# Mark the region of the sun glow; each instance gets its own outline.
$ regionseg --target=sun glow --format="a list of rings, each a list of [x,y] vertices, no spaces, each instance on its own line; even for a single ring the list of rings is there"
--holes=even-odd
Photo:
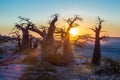
[[[77,35],[78,35],[78,29],[76,28],[71,28],[70,30],[70,34],[74,36]]]

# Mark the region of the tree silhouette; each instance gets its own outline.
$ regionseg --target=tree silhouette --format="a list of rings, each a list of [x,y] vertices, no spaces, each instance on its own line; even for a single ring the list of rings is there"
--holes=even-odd
[[[73,57],[73,53],[70,40],[70,29],[76,27],[80,25],[76,22],[78,21],[82,21],[82,17],[81,19],[77,14],[76,16],[72,18],[67,18],[69,19],[65,20],[67,22],[68,26],[67,29],[64,25],[62,28],[57,28],[55,31],[55,32],[57,35],[55,36],[60,36],[61,37],[61,41],[59,41],[58,48],[62,47],[63,49],[63,53],[62,51],[63,55],[62,56],[63,64],[68,64],[72,62],[73,62],[74,58]]]
[[[53,57],[55,53],[55,48],[56,48],[55,44],[54,35],[53,36],[54,32],[55,28],[56,28],[55,24],[58,19],[58,14],[56,14],[52,17],[54,18],[50,23],[50,25],[47,31],[44,27],[42,30],[41,30],[37,28],[33,23],[33,25],[29,27],[29,31],[30,30],[39,34],[43,39],[40,41],[41,45],[41,60],[43,61],[47,61],[47,62],[51,61],[51,57]]]
[[[18,18],[20,19],[20,23],[21,21],[25,21],[19,24],[17,23],[16,22],[15,28],[12,30],[16,30],[17,29],[22,31],[22,39],[21,50],[24,50],[30,48],[30,42],[29,35],[29,31],[28,31],[30,26],[34,25],[29,21],[29,19],[28,18],[24,18],[20,16]]]
[[[69,63],[71,63],[73,60],[73,55],[72,48],[70,42],[70,29],[79,25],[78,23],[74,23],[79,20],[82,21],[82,18],[77,15],[73,18],[69,18],[65,21],[68,23],[68,27],[66,31],[65,32],[63,31],[62,30],[63,34],[62,32],[61,36],[63,39],[63,53],[65,57],[65,60]]]
[[[95,39],[95,43],[94,48],[92,60],[92,64],[99,65],[100,65],[101,55],[101,49],[100,51],[101,47],[100,44],[100,40],[107,38],[108,37],[104,36],[100,37],[101,27],[102,29],[102,23],[105,21],[103,20],[98,17],[98,26],[94,28],[91,28],[91,31],[92,29],[95,33],[95,37],[90,37],[94,39]]]

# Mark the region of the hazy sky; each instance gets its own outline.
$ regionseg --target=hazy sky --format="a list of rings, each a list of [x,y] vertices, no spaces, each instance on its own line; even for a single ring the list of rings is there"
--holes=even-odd
[[[96,24],[97,16],[99,16],[105,20],[104,25],[105,28],[104,28],[108,33],[111,36],[120,36],[120,0],[0,0],[0,33],[4,34],[8,34],[14,25],[15,23],[19,21],[17,18],[19,16],[27,17],[31,19],[34,23],[39,24],[46,22],[47,24],[48,20],[51,20],[50,16],[53,14],[58,13],[59,13],[61,18],[65,17],[63,18],[71,17],[76,14],[80,15],[83,19],[84,21],[85,22],[81,23],[83,27],[84,26],[91,27],[95,25]]]

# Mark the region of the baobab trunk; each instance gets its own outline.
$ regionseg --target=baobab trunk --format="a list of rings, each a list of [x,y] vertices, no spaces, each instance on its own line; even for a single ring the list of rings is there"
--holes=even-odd
[[[73,55],[72,48],[70,42],[70,35],[71,34],[67,33],[64,39],[63,46],[63,50],[64,58],[67,63],[69,63],[73,62]]]
[[[24,50],[30,48],[30,45],[29,42],[30,44],[29,37],[28,29],[22,29],[22,45],[21,46],[22,50]]]
[[[41,60],[44,61],[50,62],[52,57],[53,57],[55,53],[55,49],[54,40],[44,39],[41,44]]]
[[[20,52],[21,49],[21,40],[19,35],[18,40],[18,46]]]
[[[93,54],[92,63],[96,65],[100,65],[101,53],[101,52],[100,48],[101,50],[100,45],[99,33],[98,29],[95,35],[96,36],[95,41],[94,51]]]
[[[77,14],[74,18],[70,18],[67,20],[66,20],[68,24],[68,27],[66,32],[65,33],[63,39],[64,37],[63,42],[63,50],[64,58],[65,60],[68,64],[73,62],[74,58],[72,49],[70,41],[70,33],[69,33],[71,28],[75,27],[77,27],[73,25],[75,25],[75,21],[80,20],[81,21],[82,20]],[[78,24],[77,23],[77,25],[78,25]]]
[[[30,48],[30,44],[29,35],[28,29],[31,25],[31,22],[30,24],[29,19],[21,17],[22,16],[17,17],[22,21],[24,21],[28,23],[24,23],[16,24],[14,29],[17,29],[22,31],[22,39],[21,50],[24,50]]]

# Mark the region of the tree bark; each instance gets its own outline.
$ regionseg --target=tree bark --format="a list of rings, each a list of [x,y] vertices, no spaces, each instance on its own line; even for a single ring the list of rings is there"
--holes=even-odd
[[[19,52],[21,49],[21,40],[19,36],[18,37],[18,44]]]
[[[101,51],[100,48],[101,50],[100,45],[100,41],[99,37],[100,31],[98,30],[96,30],[96,34],[95,43],[93,54],[92,63],[96,65],[100,65],[101,53]]]
[[[30,46],[29,42],[30,44],[29,37],[28,29],[23,28],[22,31],[22,45],[21,46],[22,50],[24,50],[30,48]]]
[[[50,62],[52,57],[54,56],[55,52],[55,48],[54,41],[52,40],[46,39],[42,41],[41,46],[41,60],[44,61]]]
[[[72,48],[70,42],[70,35],[68,31],[67,34],[65,36],[63,44],[63,50],[64,58],[67,63],[69,63],[73,62],[73,55]]]

